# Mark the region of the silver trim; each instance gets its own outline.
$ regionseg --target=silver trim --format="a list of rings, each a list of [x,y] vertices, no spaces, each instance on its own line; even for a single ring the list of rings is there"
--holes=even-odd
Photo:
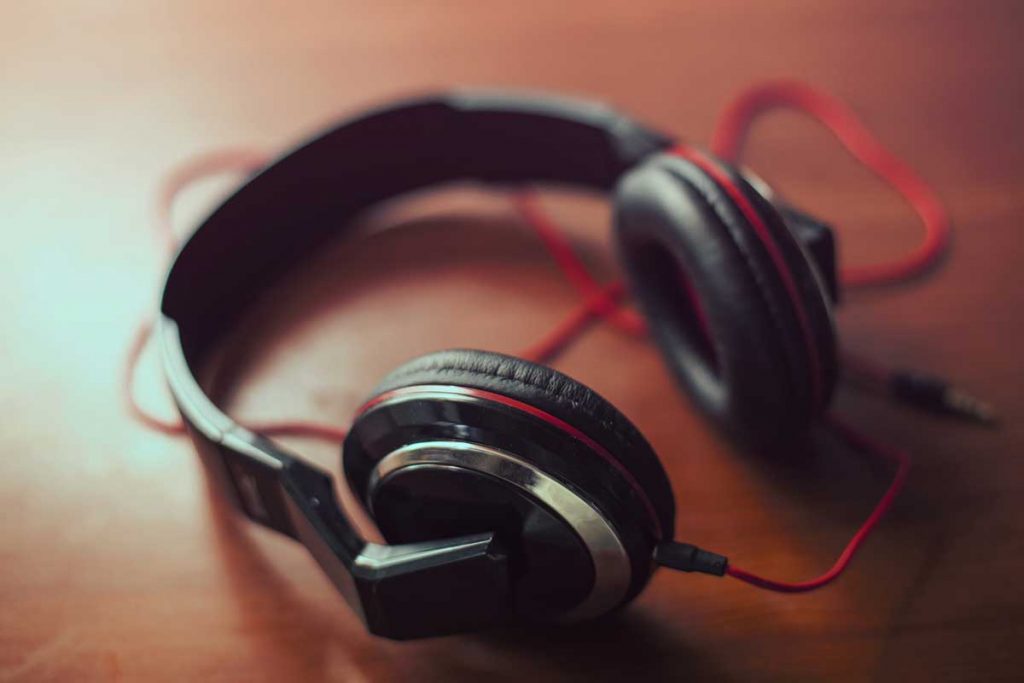
[[[177,404],[184,417],[212,441],[220,442],[226,432],[236,424],[221,412],[206,395],[194,377],[185,357],[178,327],[174,320],[162,314],[157,322],[157,331],[167,381]]]
[[[772,186],[768,183],[758,174],[746,166],[740,166],[738,169],[739,173],[756,192],[762,196],[765,200],[774,205],[780,199],[779,195]]]
[[[631,569],[627,553],[615,531],[599,511],[568,488],[533,465],[523,461],[511,454],[488,446],[456,441],[431,441],[410,444],[388,454],[377,464],[370,477],[368,498],[372,499],[374,489],[389,477],[406,467],[437,467],[466,469],[484,473],[512,484],[548,506],[569,524],[586,546],[594,566],[594,585],[589,595],[566,615],[566,619],[581,619],[602,614],[619,604],[627,592],[631,578]]]
[[[165,316],[160,316],[158,331],[166,377],[176,404],[184,417],[211,441],[248,456],[269,467],[280,469],[282,465],[281,461],[248,442],[254,436],[251,432],[235,422],[225,414],[209,399],[192,374],[184,355],[177,323]]]
[[[368,412],[408,400],[413,399],[444,400],[455,400],[467,403],[487,404],[488,400],[476,395],[475,390],[453,385],[414,385],[393,390],[395,394],[378,403],[374,403],[363,412]]]
[[[444,545],[439,545],[435,542],[395,545],[367,544],[359,555],[355,558],[354,566],[374,570],[389,568],[390,566],[407,562],[413,557],[417,560],[421,561],[441,556],[449,557],[460,550],[467,550],[490,542],[491,534],[484,533],[466,537],[471,540],[455,545],[448,543],[448,539],[444,539]]]

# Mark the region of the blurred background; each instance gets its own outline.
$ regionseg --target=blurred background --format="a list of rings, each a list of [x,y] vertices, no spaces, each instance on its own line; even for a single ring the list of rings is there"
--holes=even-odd
[[[1022,463],[1024,291],[1019,265],[1024,254],[1024,139],[1021,134],[1024,3],[875,0],[840,2],[201,2],[0,3],[0,311],[4,320],[0,337],[0,680],[520,680],[677,680],[998,680],[1019,676],[1024,629]],[[149,431],[128,419],[118,392],[122,362],[133,329],[153,309],[165,260],[152,226],[156,189],[173,167],[212,149],[243,146],[275,154],[341,116],[398,96],[469,85],[542,89],[600,99],[695,144],[706,144],[717,115],[733,95],[752,82],[780,76],[810,82],[849,102],[881,140],[933,184],[954,218],[954,251],[940,270],[922,282],[850,296],[838,315],[843,342],[876,360],[941,373],[996,404],[1004,421],[998,430],[979,429],[898,408],[876,396],[842,390],[835,408],[873,433],[914,453],[910,487],[844,579],[828,590],[805,596],[765,595],[737,582],[665,574],[615,623],[397,644],[367,637],[303,550],[242,525],[211,501],[190,445]],[[249,316],[233,346],[222,400],[245,419],[309,417],[343,427],[380,376],[411,355],[456,344],[516,353],[568,313],[577,298],[503,195],[464,189],[396,206],[366,220],[393,228],[320,255]],[[817,439],[814,457],[799,463],[770,463],[737,451],[709,429],[676,390],[650,345],[601,327],[568,352],[557,367],[596,388],[635,420],[661,455],[675,486],[680,534],[772,574],[797,579],[823,570],[884,488],[889,472],[872,470],[831,439]],[[755,128],[746,162],[793,200],[838,227],[843,264],[885,259],[916,244],[920,226],[900,198],[848,159],[826,131],[796,114],[772,114]],[[608,206],[597,197],[545,195],[546,205],[596,270],[609,278],[617,271],[608,249]],[[229,175],[188,190],[174,215],[183,233],[238,179]],[[147,352],[137,388],[148,407],[171,416],[154,357]],[[337,472],[336,447],[296,441],[296,448]]]

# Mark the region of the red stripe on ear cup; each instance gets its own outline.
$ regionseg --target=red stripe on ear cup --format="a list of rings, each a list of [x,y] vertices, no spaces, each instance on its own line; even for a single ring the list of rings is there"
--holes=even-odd
[[[795,281],[778,246],[772,237],[766,224],[756,209],[742,192],[732,181],[720,165],[704,154],[691,148],[680,145],[672,149],[671,153],[681,157],[701,168],[707,174],[724,190],[746,219],[765,248],[781,278],[793,306],[811,367],[811,382],[812,394],[815,406],[821,406],[824,393],[824,385],[820,356],[807,312],[804,307]]]
[[[718,360],[710,328],[710,324],[707,313],[693,285],[684,272],[680,271],[678,281],[680,287],[683,291],[688,305],[694,316],[703,343],[706,348],[709,362],[716,371],[718,370]]]
[[[468,396],[493,402],[523,412],[541,420],[581,442],[616,470],[636,493],[649,517],[657,539],[664,539],[663,528],[653,504],[642,486],[629,470],[609,451],[577,428],[555,416],[537,407],[498,393],[462,386],[440,387],[432,387],[421,385],[414,385],[387,391],[371,399],[356,411],[356,420],[378,405],[387,401],[405,396],[415,398],[416,394],[431,391],[447,390],[458,395]]]

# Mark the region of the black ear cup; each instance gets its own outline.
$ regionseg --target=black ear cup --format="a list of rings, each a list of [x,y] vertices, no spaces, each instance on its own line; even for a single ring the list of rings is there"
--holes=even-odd
[[[752,445],[771,446],[793,439],[827,405],[836,376],[835,338],[827,297],[815,269],[774,208],[731,168],[711,158],[695,154],[693,161],[673,153],[656,155],[621,179],[615,191],[615,240],[632,288],[670,368],[692,400],[727,432]]]
[[[344,444],[343,467],[350,486],[369,509],[388,542],[409,542],[497,530],[499,539],[509,545],[515,578],[516,612],[531,616],[593,616],[617,607],[638,594],[650,577],[654,545],[672,537],[675,511],[669,480],[650,446],[629,420],[595,392],[553,369],[497,353],[456,349],[422,356],[398,368],[383,381],[358,416]]]

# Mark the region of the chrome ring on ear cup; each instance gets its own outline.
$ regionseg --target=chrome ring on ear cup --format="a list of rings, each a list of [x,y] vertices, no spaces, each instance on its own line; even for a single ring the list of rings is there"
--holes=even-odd
[[[407,445],[393,451],[380,460],[372,472],[368,488],[368,497],[372,514],[375,489],[409,468],[461,468],[483,473],[515,486],[548,507],[568,523],[587,548],[594,570],[594,581],[588,596],[562,618],[573,620],[594,617],[609,611],[622,601],[629,587],[631,570],[627,553],[615,530],[599,511],[584,499],[537,467],[505,451],[476,444],[449,440],[420,442]]]
[[[652,532],[659,538],[664,536],[657,514],[642,486],[616,458],[602,446],[572,426],[530,406],[501,395],[477,389],[450,385],[427,385],[405,387],[387,392],[374,398],[362,407],[357,416],[382,405],[411,399],[442,400],[464,402],[478,402],[495,401],[503,405],[530,412],[570,435],[574,439],[584,442],[590,450],[600,455],[605,462],[618,470],[630,484],[650,515]]]
[[[595,456],[616,470],[632,489],[631,497],[644,507],[658,539],[670,538],[674,536],[675,505],[671,484],[657,455],[635,425],[610,402],[583,384],[552,368],[500,353],[463,349],[434,352],[411,360],[390,373],[375,390],[371,403],[383,400],[394,391],[422,391],[424,386],[441,386],[457,393],[470,394],[498,402],[515,411],[525,411],[565,432],[567,427],[571,438],[588,443],[589,459]]]

